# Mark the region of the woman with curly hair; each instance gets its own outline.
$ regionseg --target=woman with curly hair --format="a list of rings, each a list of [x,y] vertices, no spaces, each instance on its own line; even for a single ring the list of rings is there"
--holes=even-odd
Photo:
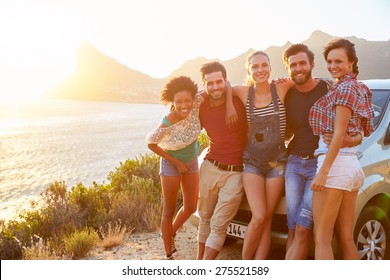
[[[164,105],[171,103],[171,110],[163,119],[160,125],[151,132],[147,137],[148,148],[161,157],[160,166],[160,174],[163,197],[163,209],[161,225],[162,236],[167,259],[173,259],[172,255],[176,250],[174,243],[174,238],[177,231],[183,224],[196,210],[197,205],[199,177],[198,156],[200,148],[198,138],[201,128],[199,117],[199,108],[204,99],[200,94],[197,94],[198,89],[196,84],[189,77],[183,76],[179,76],[171,79],[165,86],[161,93],[161,100]],[[183,194],[183,205],[174,217],[176,206],[177,197],[180,186]]]

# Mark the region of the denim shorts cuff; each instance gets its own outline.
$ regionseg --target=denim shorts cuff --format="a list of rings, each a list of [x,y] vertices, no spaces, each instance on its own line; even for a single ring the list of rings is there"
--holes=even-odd
[[[307,229],[312,230],[313,228],[313,222],[305,221],[297,221],[297,223],[295,223]]]

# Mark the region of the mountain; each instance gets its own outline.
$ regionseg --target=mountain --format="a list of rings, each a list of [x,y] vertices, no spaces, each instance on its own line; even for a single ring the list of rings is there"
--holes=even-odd
[[[366,79],[379,79],[390,78],[390,40],[386,41],[369,41],[365,39],[358,38],[353,36],[354,37],[344,37],[354,43],[359,61],[358,63],[359,71],[359,79],[363,80]],[[309,46],[316,55],[315,60],[316,64],[314,74],[319,77],[330,77],[330,76],[326,68],[326,63],[323,54],[323,47],[332,39],[336,38],[320,31],[315,31],[308,40],[304,41],[303,43]]]
[[[358,64],[360,73],[358,79],[375,79],[390,78],[390,40],[386,41],[368,41],[364,39],[360,39],[355,37],[345,37],[355,44],[359,60]],[[307,45],[315,54],[315,67],[313,71],[313,76],[318,77],[324,77],[331,78],[326,68],[326,64],[323,55],[323,48],[328,42],[336,37],[317,30],[307,40],[302,42]],[[246,58],[249,53],[254,50],[250,49],[248,51],[233,59],[225,61],[221,61],[227,69],[228,79],[234,84],[239,84],[244,83],[247,72],[245,68]],[[294,43],[287,42],[282,46],[271,46],[264,50],[269,55],[272,69],[271,78],[284,77],[288,76],[282,59],[283,51],[288,47]],[[182,67],[176,70],[170,77],[180,73],[193,77],[200,82],[199,71],[201,64],[207,61],[212,61],[213,59],[199,58],[185,63]],[[187,66],[191,65],[192,69]]]
[[[58,98],[81,99],[86,100],[109,101],[140,103],[154,103],[159,102],[159,97],[157,93],[163,84],[162,80],[153,78],[140,72],[131,69],[112,58],[102,54],[94,46],[82,41],[77,54],[76,69],[69,77],[50,92],[49,96]]]
[[[142,103],[159,103],[159,93],[163,85],[169,78],[179,75],[188,75],[197,82],[202,89],[202,83],[199,71],[200,67],[203,63],[216,60],[221,62],[226,67],[229,81],[233,84],[240,84],[245,83],[246,72],[245,65],[247,55],[253,50],[250,49],[244,53],[230,60],[222,61],[217,58],[213,59],[202,57],[190,59],[164,79],[156,79],[137,71],[130,69],[117,61],[101,53],[93,46],[84,41],[79,48],[75,72],[48,94],[52,97],[65,98]],[[355,37],[345,37],[355,44],[359,60],[358,64],[360,73],[358,79],[373,79],[390,78],[390,41],[369,41]],[[322,52],[324,45],[335,37],[318,30],[313,32],[307,40],[302,42],[307,45],[315,54],[315,65],[313,76],[330,78]],[[286,77],[287,75],[282,59],[283,51],[293,42],[287,42],[282,46],[271,46],[264,50],[269,55],[272,69],[271,78]]]

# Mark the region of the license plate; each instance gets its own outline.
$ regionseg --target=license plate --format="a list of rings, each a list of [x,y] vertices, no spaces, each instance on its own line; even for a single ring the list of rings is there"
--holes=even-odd
[[[245,225],[235,223],[231,222],[233,223],[230,223],[226,231],[227,235],[237,237],[243,239],[245,235],[247,228],[247,226]]]

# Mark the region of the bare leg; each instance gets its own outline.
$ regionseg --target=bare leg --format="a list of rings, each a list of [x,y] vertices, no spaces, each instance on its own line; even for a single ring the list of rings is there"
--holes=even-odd
[[[197,253],[197,255],[196,259],[198,260],[202,260],[204,255],[205,249],[205,243],[198,242]]]
[[[179,228],[183,225],[186,220],[196,211],[198,195],[199,183],[199,173],[189,173],[187,174],[182,174],[181,188],[183,196],[183,205],[178,212],[174,220],[172,228],[172,236],[174,236]]]
[[[297,223],[294,238],[291,244],[291,245],[286,253],[286,260],[303,260],[307,259],[309,246],[310,236],[312,231],[298,224]]]
[[[263,259],[267,259],[271,245],[272,233],[271,229],[272,219],[275,209],[280,199],[282,192],[284,188],[284,178],[282,177],[267,179],[266,180],[265,190],[266,194],[266,221],[260,237],[260,241],[254,257],[254,259],[262,260]]]
[[[358,191],[351,192],[344,192],[343,198],[340,207],[339,213],[336,221],[335,230],[336,236],[339,242],[343,258],[347,260],[357,260],[358,258],[357,249],[354,242],[353,237],[354,220],[355,212],[355,205]]]
[[[173,233],[172,228],[173,218],[175,213],[177,197],[180,184],[181,176],[161,176],[162,187],[163,195],[163,210],[161,224],[161,228],[164,246],[167,257],[172,254],[172,237]]]
[[[250,222],[248,225],[247,231],[244,239],[242,255],[243,260],[249,259],[253,259],[254,255],[256,251],[260,241],[260,237],[265,224],[266,218],[266,208],[267,210],[266,202],[265,185],[265,181],[263,177],[253,174],[248,173],[244,173],[243,177],[244,187],[247,199],[252,213],[252,217]]]
[[[205,248],[205,252],[203,258],[203,260],[215,260],[219,253],[219,251],[217,250],[206,246]]]
[[[325,190],[321,192],[317,191],[313,193],[313,212],[314,226],[315,248],[315,259],[326,260],[330,259],[334,259],[333,249],[331,245],[333,236],[335,223],[339,212],[339,210],[343,195],[343,191],[329,188],[325,188]]]
[[[288,233],[286,244],[286,251],[287,253],[293,241],[295,234],[295,229],[290,229],[289,228]]]

